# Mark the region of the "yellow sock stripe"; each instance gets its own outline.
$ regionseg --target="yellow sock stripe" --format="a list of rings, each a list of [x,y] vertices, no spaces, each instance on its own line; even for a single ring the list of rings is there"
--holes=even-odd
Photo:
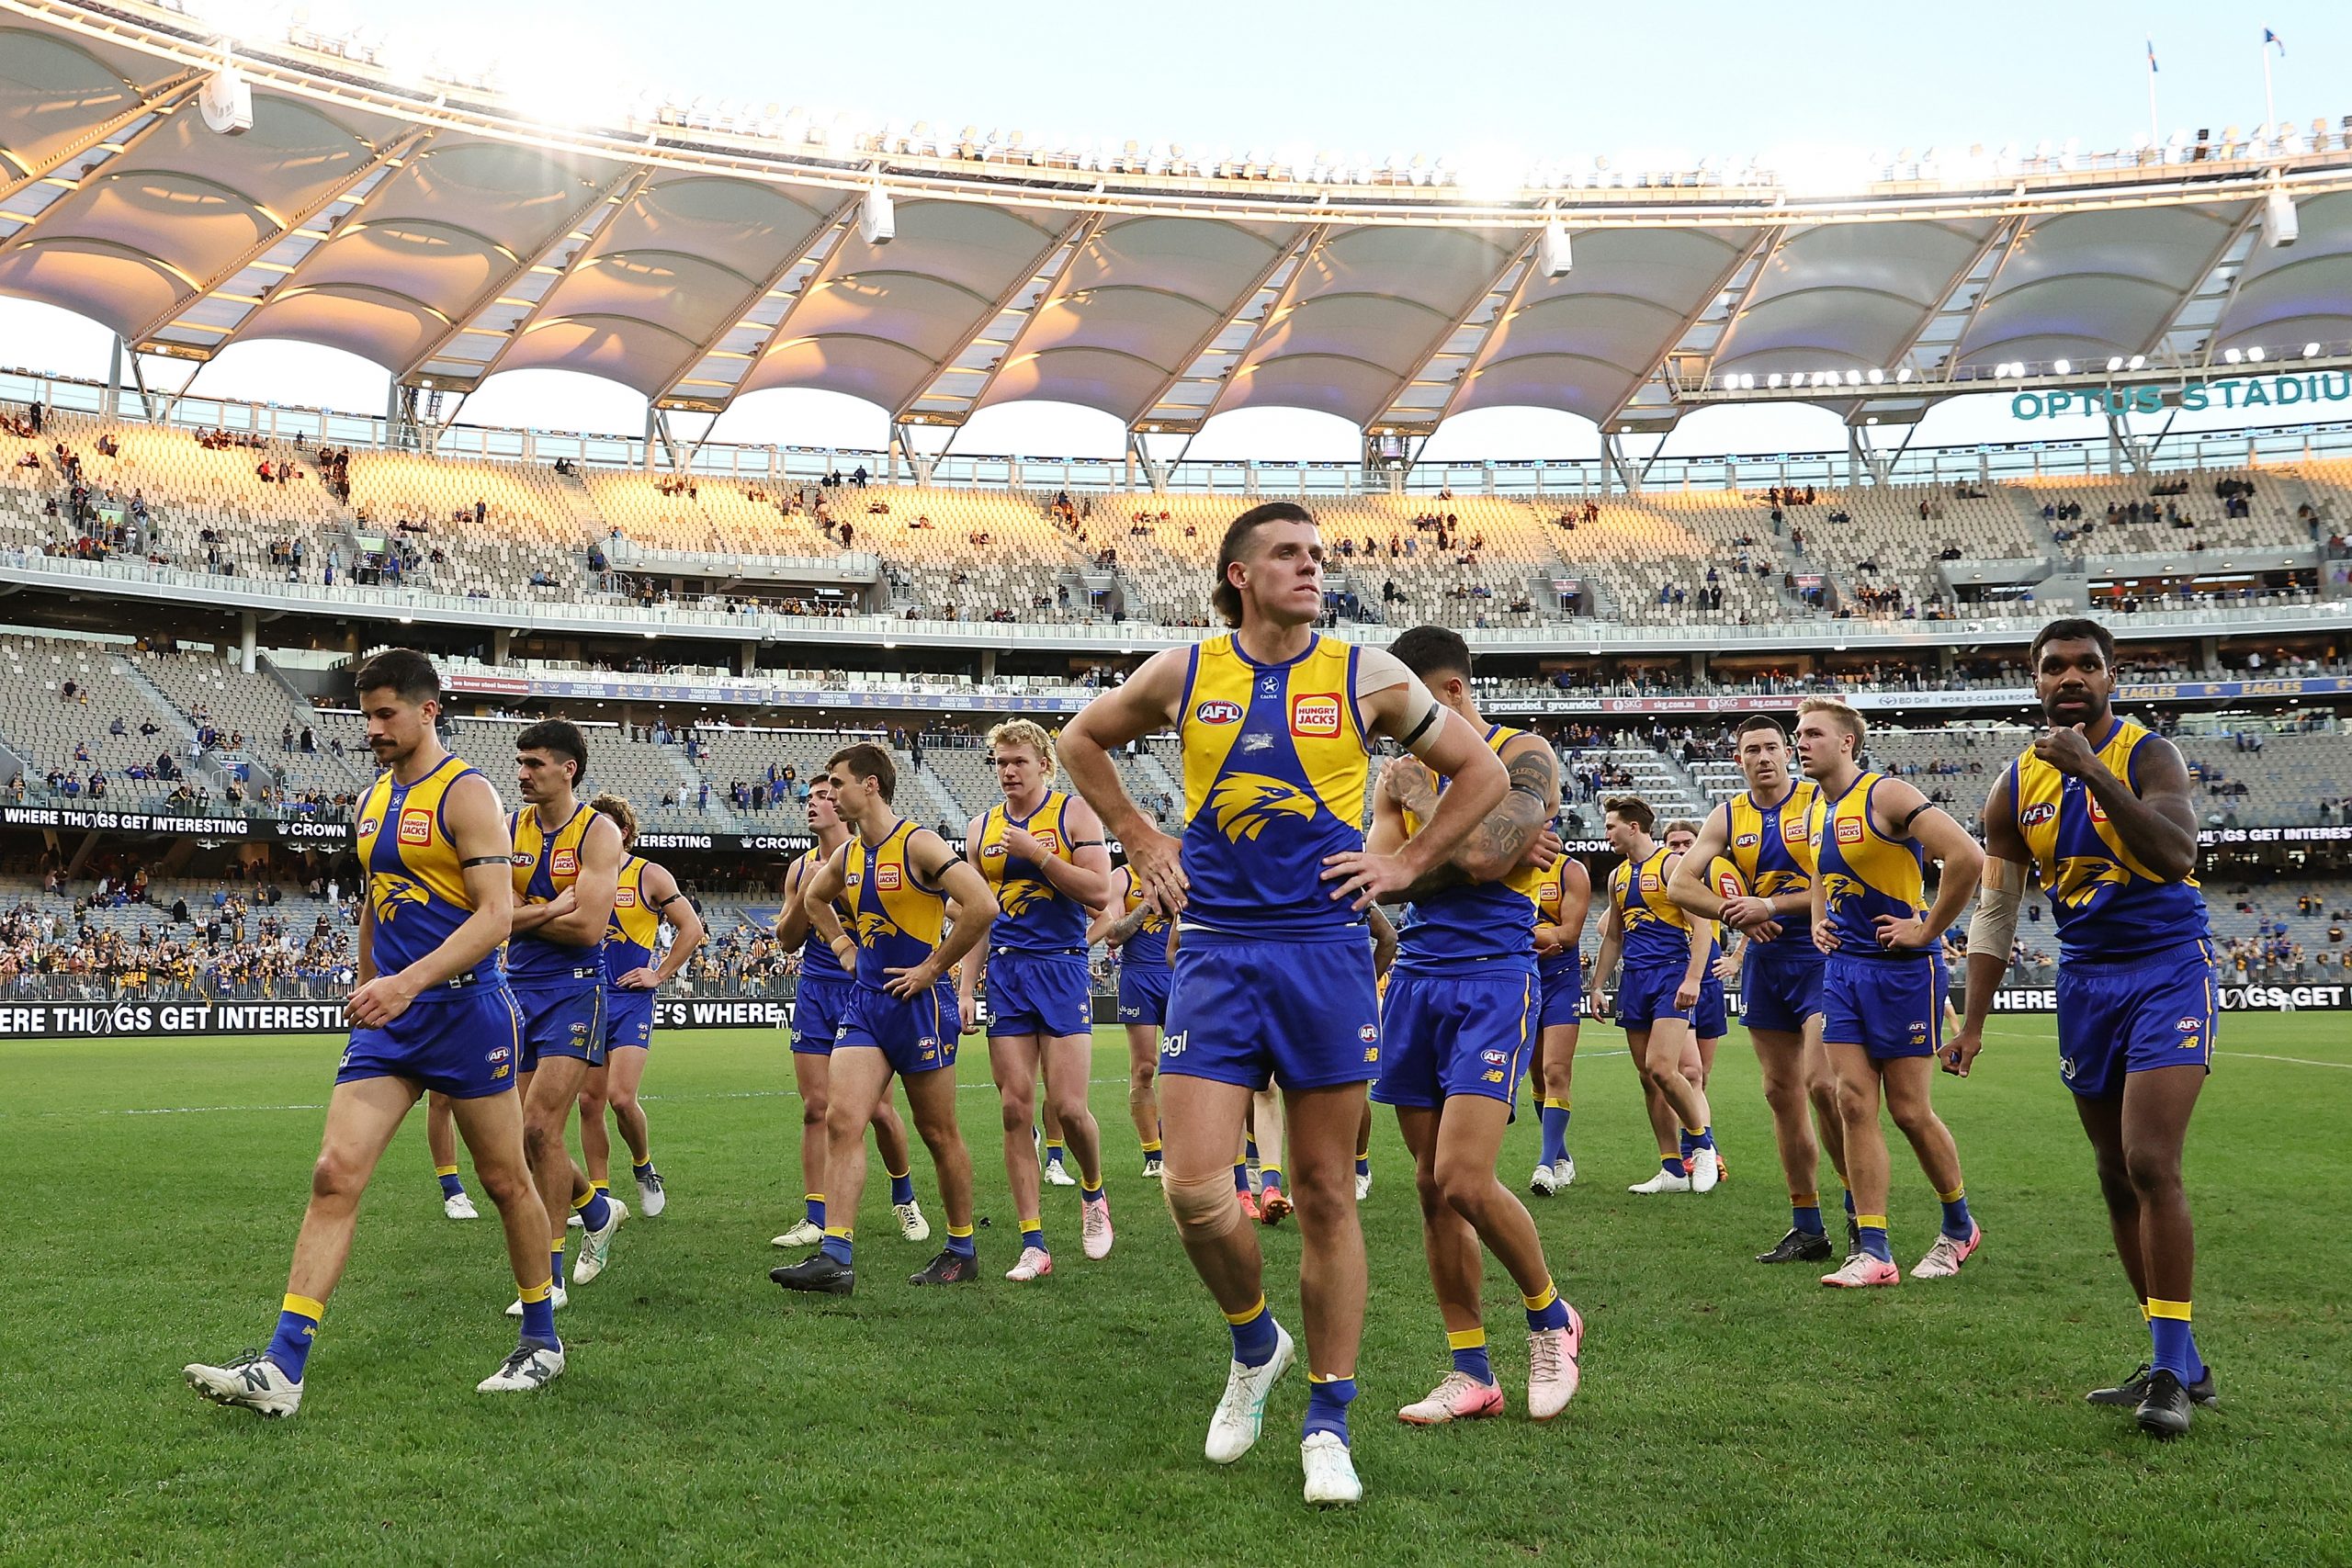
[[[1555,1109],[1565,1111],[1571,1109],[1568,1100],[1561,1098],[1544,1097],[1541,1102],[1541,1108],[1546,1110]]]
[[[446,1165],[437,1165],[434,1168],[436,1178],[454,1176],[459,1174],[459,1166],[453,1163]]]
[[[1855,1217],[1857,1225],[1863,1228],[1875,1228],[1883,1230],[1887,1229],[1887,1220],[1885,1215],[1859,1214]]]
[[[1337,1382],[1352,1380],[1354,1375],[1351,1370],[1342,1373],[1319,1373],[1309,1371],[1309,1383],[1329,1383]]]
[[[1820,1199],[1818,1193],[1800,1193],[1791,1195],[1792,1206],[1803,1208],[1820,1208]]]
[[[886,1173],[892,1180],[906,1179],[910,1174],[910,1167],[905,1170],[890,1170],[886,1163]]]
[[[2160,1318],[2186,1322],[2191,1321],[2191,1303],[2188,1302],[2173,1302],[2151,1297],[2144,1305],[2150,1320]]]
[[[1158,1139],[1145,1140],[1141,1145],[1142,1151],[1148,1154],[1155,1154],[1162,1151],[1162,1142]]]
[[[1526,1311],[1534,1312],[1544,1310],[1559,1298],[1555,1284],[1548,1280],[1542,1292],[1534,1296],[1522,1293],[1521,1299]]]
[[[1099,1178],[1089,1179],[1081,1172],[1080,1180],[1080,1186],[1083,1192],[1091,1193],[1101,1192],[1102,1185]]]
[[[1268,1310],[1267,1301],[1262,1293],[1252,1306],[1238,1314],[1227,1312],[1223,1314],[1230,1325],[1239,1325],[1253,1321]]]
[[[559,1235],[551,1241],[549,1248],[550,1253],[559,1257],[565,1253],[567,1246],[567,1238]]]
[[[1949,1203],[1961,1201],[1965,1195],[1964,1184],[1948,1192],[1939,1191],[1938,1196],[1941,1202]]]
[[[530,1286],[523,1287],[519,1292],[520,1301],[526,1304],[535,1304],[548,1299],[552,1286],[552,1279]]]
[[[324,1314],[324,1303],[310,1297],[289,1292],[283,1297],[282,1311],[300,1314],[317,1322],[322,1321]]]
[[[1039,1215],[1023,1216],[1019,1222],[1019,1228],[1024,1231],[1042,1230],[1042,1221]]]
[[[591,1186],[594,1192],[601,1194],[609,1194],[610,1183],[608,1179],[592,1179]],[[578,1206],[585,1207],[585,1202],[582,1199]]]
[[[1703,1127],[1690,1127],[1687,1126],[1682,1129],[1687,1134],[1694,1138],[1701,1135],[1707,1130]]]
[[[1049,1156],[1065,1151],[1066,1145],[1062,1140],[1047,1138],[1045,1142],[1045,1147]]]
[[[1370,1159],[1371,1150],[1368,1145],[1358,1150],[1354,1157],[1359,1161],[1364,1161]]]
[[[839,1238],[846,1240],[852,1237],[854,1230],[852,1226],[839,1226],[828,1225],[824,1233],[826,1236]]]
[[[1283,1167],[1278,1163],[1266,1162],[1261,1159],[1261,1179],[1267,1176],[1281,1177],[1283,1173]]]
[[[970,1224],[958,1225],[951,1223],[945,1227],[950,1237],[964,1238],[971,1236],[974,1233],[974,1227]]]
[[[596,1195],[596,1189],[593,1185],[587,1193],[574,1196],[571,1201],[571,1211],[576,1213],[584,1210]]]
[[[2152,1315],[2147,1303],[2143,1301],[2138,1303],[2140,1313],[2144,1323],[2149,1320]]]
[[[1447,1337],[1450,1349],[1458,1350],[1483,1348],[1487,1343],[1487,1334],[1481,1326],[1465,1330],[1449,1331]]]

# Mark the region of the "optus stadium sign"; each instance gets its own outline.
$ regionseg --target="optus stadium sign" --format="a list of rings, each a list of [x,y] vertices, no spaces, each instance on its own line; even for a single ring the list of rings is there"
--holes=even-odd
[[[2352,401],[2352,372],[2335,371],[2211,380],[2195,379],[2174,385],[2148,383],[2132,386],[2018,391],[2011,400],[2011,414],[2024,422],[2072,414],[2157,414],[2173,400],[2182,412],[2196,412],[2217,407],[2228,410],[2278,408],[2308,404]]]

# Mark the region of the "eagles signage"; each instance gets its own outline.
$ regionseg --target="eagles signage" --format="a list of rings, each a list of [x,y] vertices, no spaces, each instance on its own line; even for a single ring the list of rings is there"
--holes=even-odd
[[[2177,387],[2177,405],[2182,412],[2198,412],[2216,406],[2231,410],[2267,408],[2352,400],[2352,372],[2319,372],[2305,374],[2183,382]],[[2155,382],[2126,387],[2102,387],[2040,392],[2020,391],[2012,398],[2012,417],[2027,422],[2073,413],[2158,414],[2165,410],[2166,394],[2177,389]]]

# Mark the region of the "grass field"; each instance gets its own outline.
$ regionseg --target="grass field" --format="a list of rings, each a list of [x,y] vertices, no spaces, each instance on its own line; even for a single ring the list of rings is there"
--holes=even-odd
[[[1939,1089],[1988,1241],[1961,1280],[1851,1297],[1749,1261],[1787,1223],[1752,1059],[1734,1034],[1713,1091],[1733,1181],[1707,1198],[1631,1198],[1652,1160],[1621,1037],[1588,1026],[1572,1139],[1579,1185],[1535,1208],[1561,1285],[1588,1318],[1584,1392],[1550,1427],[1526,1422],[1518,1303],[1506,1276],[1488,1269],[1488,1322],[1512,1413],[1465,1428],[1407,1430],[1392,1419],[1445,1365],[1420,1258],[1409,1168],[1385,1111],[1364,1216],[1374,1286],[1354,1427],[1365,1506],[1321,1517],[1300,1506],[1295,1444],[1304,1376],[1278,1391],[1261,1448],[1231,1471],[1206,1465],[1199,1444],[1223,1377],[1227,1338],[1133,1153],[1116,1032],[1102,1032],[1093,1101],[1106,1133],[1119,1248],[1092,1266],[1077,1250],[1074,1191],[1047,1190],[1059,1271],[1036,1288],[1001,1283],[1015,1249],[982,1050],[963,1066],[989,1282],[968,1291],[911,1292],[899,1280],[931,1251],[895,1239],[870,1189],[854,1301],[787,1299],[764,1278],[797,1201],[797,1109],[780,1033],[673,1034],[658,1042],[647,1089],[670,1212],[624,1228],[612,1269],[560,1317],[572,1366],[545,1395],[490,1399],[471,1391],[514,1341],[497,1224],[444,1221],[416,1117],[381,1169],[291,1423],[206,1405],[181,1385],[179,1364],[267,1339],[339,1043],[320,1038],[0,1044],[0,1134],[9,1180],[0,1401],[0,1562],[652,1562],[1193,1563],[1568,1562],[1709,1565],[1777,1562],[2335,1563],[2352,1560],[2352,1467],[2341,1418],[2352,1235],[2352,1034],[2342,1015],[2231,1019],[2188,1151],[2202,1247],[2197,1320],[2223,1394],[2188,1440],[2159,1448],[2080,1393],[2128,1371],[2144,1350],[2042,1020],[2002,1020],[1973,1079]],[[1935,1202],[1898,1140],[1894,1227],[1905,1265],[1933,1236]],[[1265,1235],[1275,1310],[1295,1325],[1297,1237],[1291,1227]],[[1536,1144],[1532,1116],[1512,1130],[1504,1174],[1521,1181]],[[927,1159],[916,1179],[938,1224]]]

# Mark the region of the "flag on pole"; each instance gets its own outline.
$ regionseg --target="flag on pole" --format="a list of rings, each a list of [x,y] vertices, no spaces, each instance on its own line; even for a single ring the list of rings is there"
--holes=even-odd
[[[2152,74],[2158,73],[2159,69],[2152,39],[2146,40],[2146,52],[2149,68]]]
[[[2274,30],[2266,27],[2263,35],[2264,46],[2276,46],[2282,58],[2285,52],[2283,41]]]

